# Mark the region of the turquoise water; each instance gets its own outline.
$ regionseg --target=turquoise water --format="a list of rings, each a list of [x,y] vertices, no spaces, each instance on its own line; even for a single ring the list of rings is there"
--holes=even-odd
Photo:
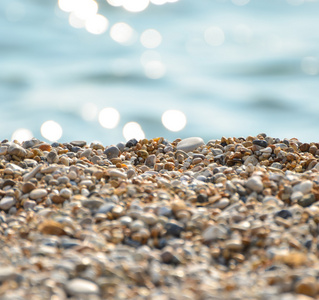
[[[246,5],[238,5],[238,0],[231,1],[203,0],[198,1],[184,0],[159,6],[151,3],[144,11],[137,13],[128,12],[121,7],[112,7],[105,1],[98,1],[99,13],[108,19],[109,27],[104,33],[97,35],[90,33],[85,29],[73,28],[69,22],[69,13],[62,11],[55,0],[0,0],[0,139],[11,138],[13,133],[20,128],[28,129],[35,136],[44,140],[40,128],[45,121],[53,120],[61,126],[63,132],[59,142],[83,139],[89,142],[95,140],[108,144],[124,141],[123,128],[127,122],[138,122],[147,138],[163,136],[170,140],[192,136],[201,136],[206,140],[228,136],[246,136],[265,132],[271,136],[283,138],[296,137],[303,141],[319,141],[319,29],[319,1],[250,0]],[[187,125],[177,133],[164,128],[161,120],[162,114],[171,109],[182,111],[187,119]],[[134,34],[130,45],[121,45],[110,36],[111,27],[118,22],[123,22],[131,27]],[[98,119],[98,114],[105,107],[115,108],[120,116],[118,124],[113,129],[103,128]],[[155,29],[162,38],[160,45],[153,49],[147,49],[140,41],[141,34],[148,29]],[[149,70],[154,75],[157,79],[150,78]],[[151,60],[156,64],[147,65]]]

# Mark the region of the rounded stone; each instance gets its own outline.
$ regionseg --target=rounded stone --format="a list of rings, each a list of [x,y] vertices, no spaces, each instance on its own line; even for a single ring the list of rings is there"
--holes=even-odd
[[[13,197],[7,196],[3,198],[0,201],[0,209],[5,210],[9,210],[14,204],[15,206],[16,201]]]
[[[118,158],[117,157],[119,156],[120,152],[119,148],[116,146],[112,146],[108,147],[108,148],[104,150],[104,154],[106,154],[108,159]]]
[[[68,199],[72,196],[72,192],[71,190],[67,188],[64,188],[60,190],[60,196],[66,199]]]
[[[97,284],[91,281],[79,278],[75,278],[67,282],[65,288],[68,294],[72,296],[79,296],[94,295],[98,295],[99,293],[99,288]]]
[[[184,139],[177,144],[177,150],[181,150],[187,152],[188,152],[192,151],[205,144],[203,139],[199,137],[192,137]]]
[[[31,191],[30,196],[31,199],[36,200],[44,197],[47,196],[48,193],[46,189],[35,189]]]
[[[256,192],[261,192],[263,189],[263,184],[260,178],[256,176],[252,176],[254,177],[249,178],[246,183],[246,187],[247,187],[252,190]]]

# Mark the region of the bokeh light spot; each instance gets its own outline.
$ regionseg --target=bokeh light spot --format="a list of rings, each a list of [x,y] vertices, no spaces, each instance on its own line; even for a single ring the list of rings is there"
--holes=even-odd
[[[212,46],[220,46],[224,43],[225,37],[224,33],[222,29],[216,26],[212,26],[212,27],[207,28],[204,33],[204,38],[207,44],[211,45]]]
[[[71,14],[70,12],[69,19],[69,23],[73,28],[77,28],[77,29],[85,27],[85,20],[83,20],[79,18],[72,12]]]
[[[127,11],[132,12],[140,12],[144,10],[148,7],[149,3],[149,0],[124,0],[123,2],[123,6]]]
[[[135,32],[133,28],[129,25],[128,24],[123,22],[120,22],[113,25],[110,30],[110,35],[113,40],[121,44],[126,45],[130,45],[134,42],[135,38]]]
[[[310,56],[306,57],[304,57],[301,62],[301,68],[304,73],[308,75],[317,75],[319,72],[319,62],[318,58]]]
[[[87,121],[92,121],[96,118],[98,113],[98,109],[96,105],[93,103],[85,103],[82,107],[81,112],[82,118]]]
[[[168,1],[164,0],[150,0],[151,3],[157,5],[162,5],[166,3]]]
[[[142,65],[145,66],[148,62],[153,61],[161,61],[161,56],[159,52],[152,50],[147,50],[143,52],[140,59]]]
[[[20,128],[16,130],[15,130],[12,135],[11,140],[17,140],[18,142],[22,142],[28,140],[29,140],[34,137],[33,136],[32,132],[29,130],[24,128]]]
[[[181,111],[177,110],[168,110],[162,114],[162,122],[165,127],[169,130],[175,132],[182,130],[186,125],[187,121],[185,114]]]
[[[120,119],[120,115],[118,111],[116,109],[109,107],[105,108],[103,108],[100,112],[98,117],[100,125],[105,128],[111,129],[116,127],[118,124]]]
[[[144,67],[145,74],[148,78],[153,79],[158,79],[162,78],[165,74],[166,72],[166,68],[164,64],[160,61],[150,61],[146,63]]]
[[[248,44],[250,43],[252,39],[253,33],[252,29],[246,25],[242,24],[239,24],[234,28],[233,35],[235,41],[240,44]]]
[[[97,14],[98,10],[98,4],[93,0],[79,0],[77,3],[76,9],[74,11],[75,15],[79,18],[85,20],[86,20]]]
[[[145,134],[140,125],[136,122],[129,122],[128,124],[127,122],[123,128],[123,135],[126,140],[127,141],[133,138],[140,140],[145,138]]]
[[[160,33],[157,30],[153,29],[148,29],[143,32],[140,38],[140,40],[142,44],[145,48],[150,48],[150,49],[158,47],[161,43],[162,41],[162,37]]]
[[[48,120],[42,124],[40,129],[41,133],[42,136],[46,139],[50,141],[55,141],[59,140],[62,136],[63,131],[61,125],[56,122],[52,120]]]
[[[123,5],[124,0],[107,0],[108,4],[112,5],[110,6],[118,7]]]
[[[85,23],[85,27],[87,31],[93,34],[97,34],[96,35],[104,33],[107,29],[109,24],[108,19],[103,16],[99,14],[97,14],[87,19]]]
[[[71,12],[75,10],[77,6],[78,0],[59,0],[58,3],[59,8],[64,11],[67,12]]]

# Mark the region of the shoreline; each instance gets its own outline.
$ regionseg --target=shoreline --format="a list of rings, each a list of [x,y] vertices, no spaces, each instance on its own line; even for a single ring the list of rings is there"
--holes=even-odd
[[[294,138],[282,140],[261,134],[242,138],[223,138],[205,143],[199,136],[170,142],[162,138],[135,140],[108,146],[82,141],[50,144],[34,139],[20,143],[2,141],[0,146],[0,299],[15,299],[164,299],[317,299],[319,295],[319,244],[317,240],[319,229],[319,143],[303,143]]]

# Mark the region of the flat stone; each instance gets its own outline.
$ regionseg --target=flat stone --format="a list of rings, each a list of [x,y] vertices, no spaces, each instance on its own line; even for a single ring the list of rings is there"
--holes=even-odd
[[[3,282],[7,280],[13,279],[17,276],[17,272],[16,272],[14,267],[12,266],[1,266],[0,269],[0,282]]]
[[[192,137],[184,139],[177,144],[177,150],[182,150],[186,152],[188,152],[192,151],[205,144],[203,139],[199,137]]]
[[[68,294],[72,296],[79,296],[94,295],[98,295],[99,293],[99,289],[98,285],[91,281],[79,278],[75,278],[67,282],[65,288]]]
[[[219,239],[225,239],[227,236],[227,231],[224,227],[216,225],[212,225],[205,229],[202,235],[203,238],[205,242],[207,242]]]
[[[32,183],[31,182],[27,182],[22,185],[22,189],[21,189],[23,193],[29,193],[37,187]]]
[[[46,189],[36,189],[32,190],[30,194],[30,198],[34,200],[40,199],[46,196],[47,196],[48,193]]]
[[[4,210],[8,210],[13,206],[15,205],[16,201],[13,197],[7,196],[3,198],[0,201],[0,209]]]
[[[115,169],[109,169],[107,172],[109,176],[113,177],[122,178],[124,179],[127,178],[127,175],[119,170]]]
[[[86,141],[73,141],[69,143],[71,144],[71,145],[79,147],[83,147],[87,144]]]

